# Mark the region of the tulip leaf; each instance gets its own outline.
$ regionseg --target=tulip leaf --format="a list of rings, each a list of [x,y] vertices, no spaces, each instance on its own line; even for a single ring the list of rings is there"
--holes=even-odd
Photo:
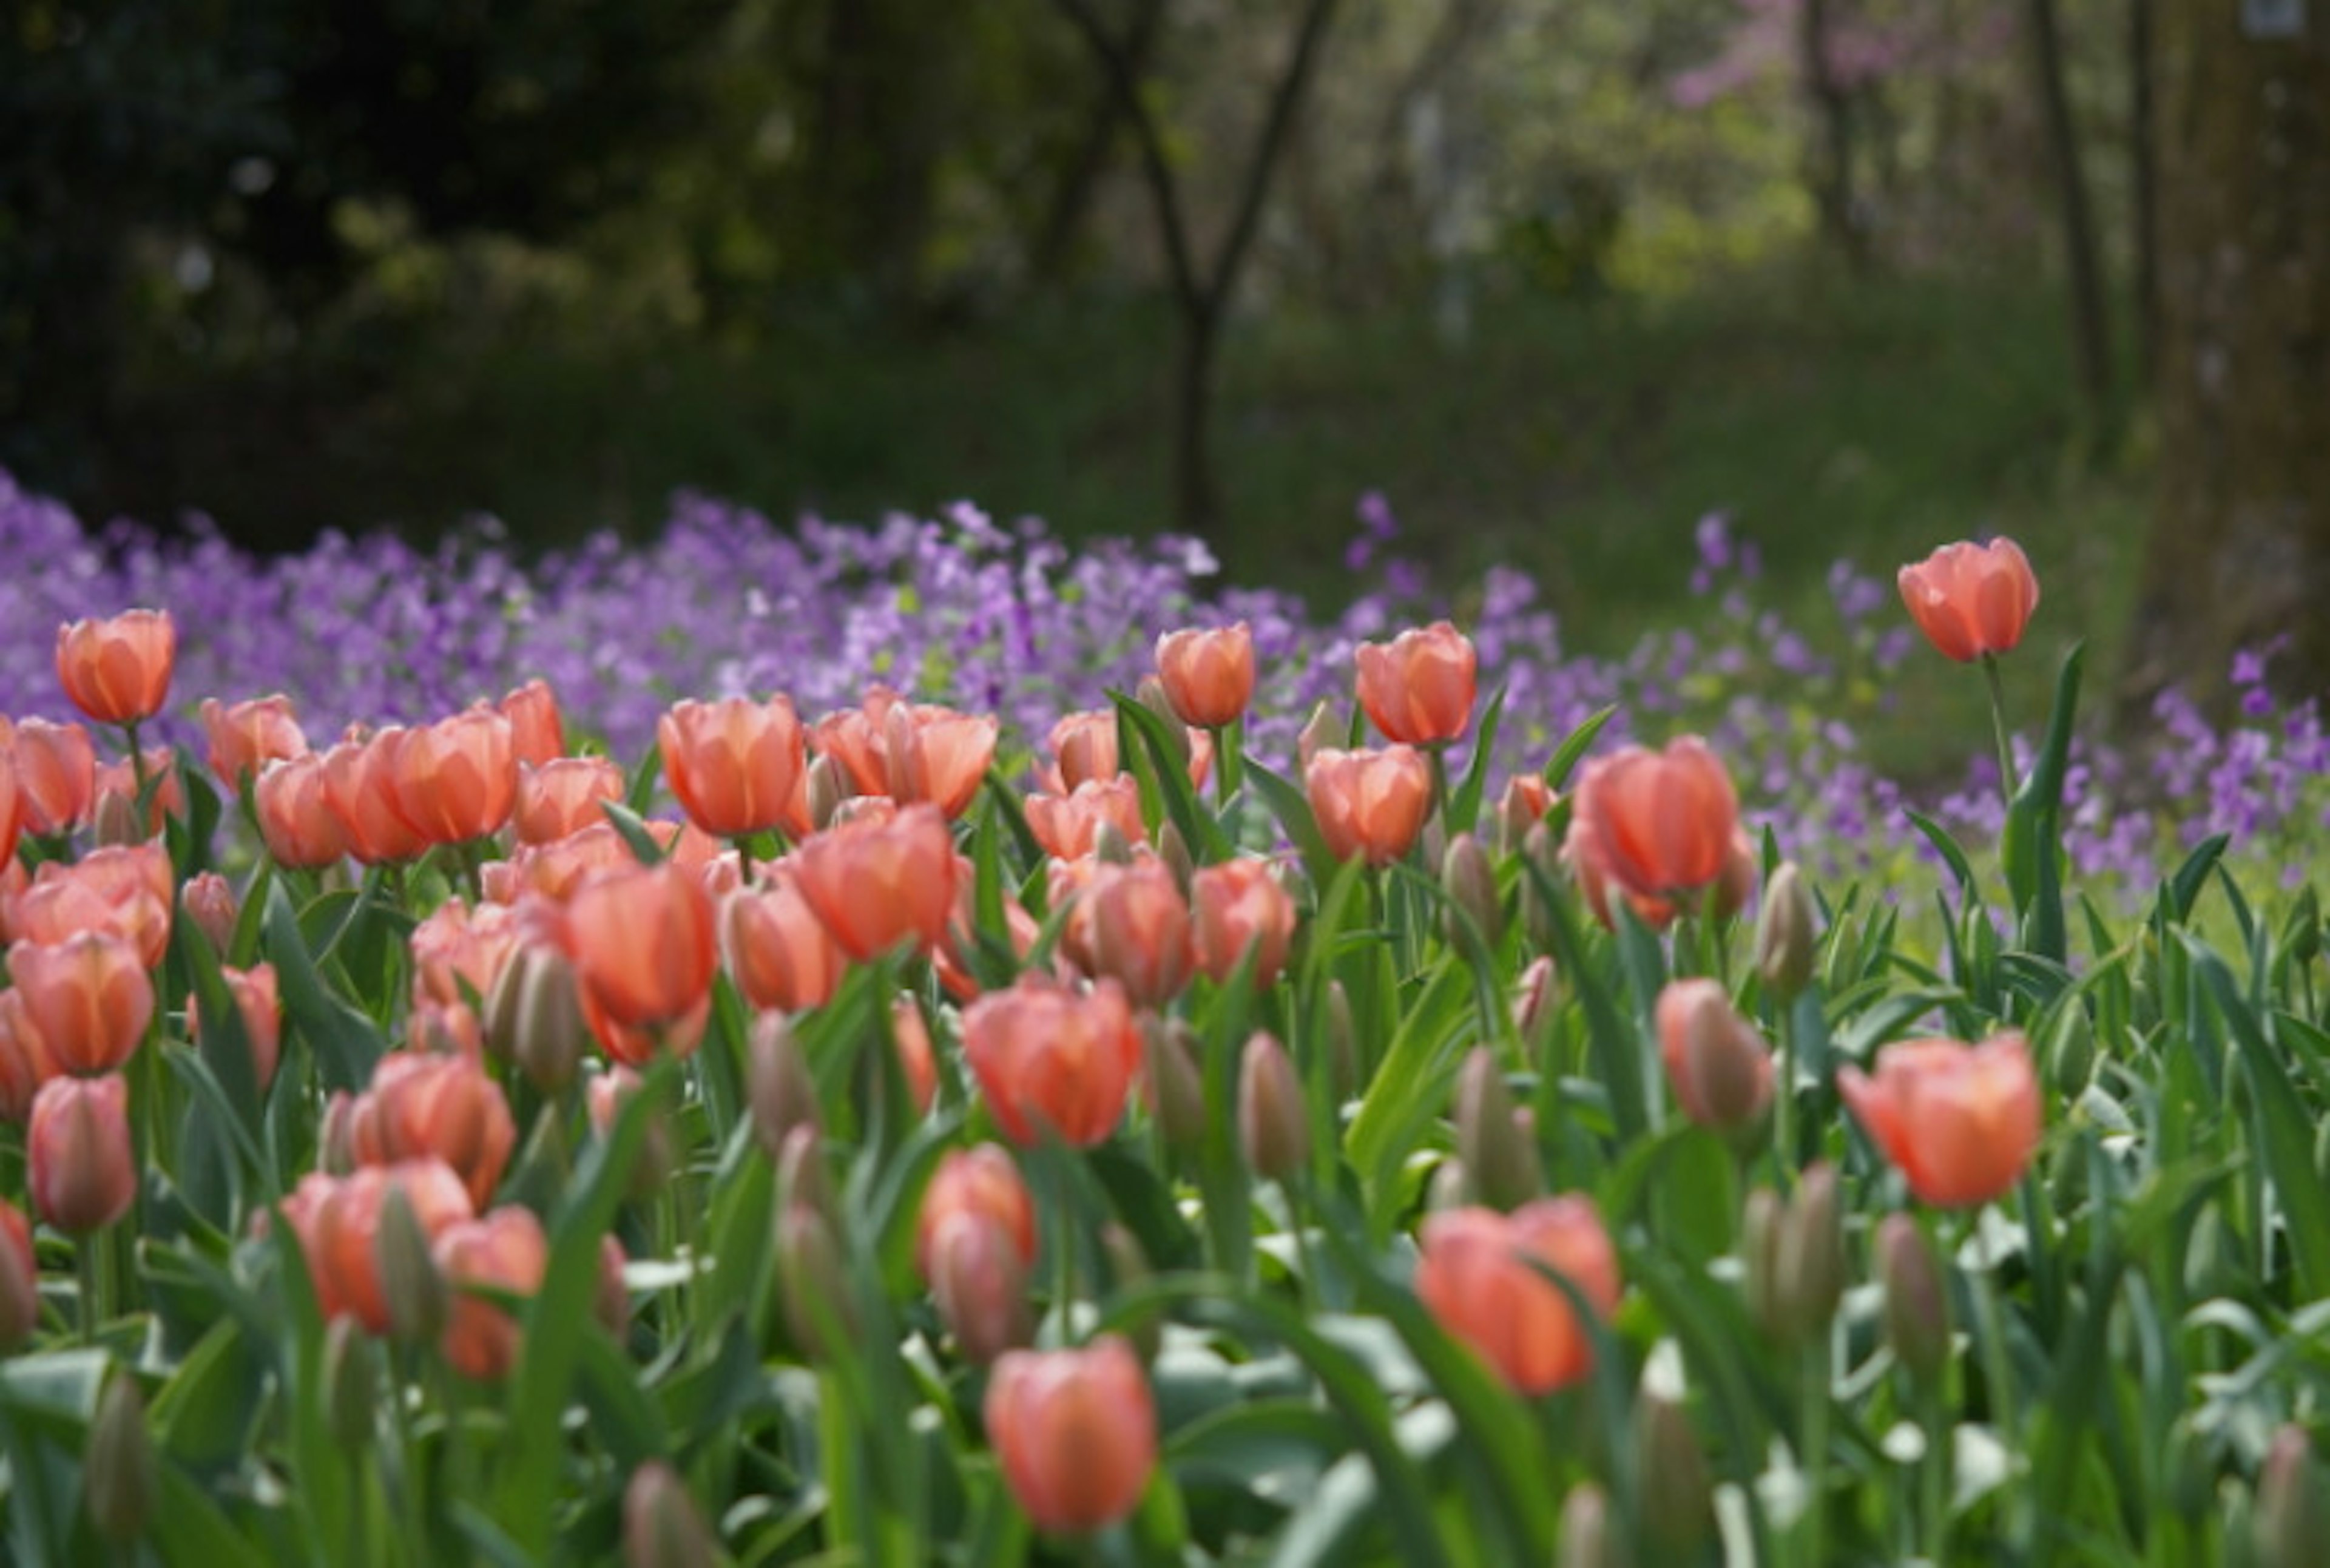
[[[1215,863],[1231,857],[1236,849],[1216,817],[1199,802],[1177,741],[1187,746],[1187,736],[1176,736],[1164,720],[1134,698],[1115,690],[1108,693],[1121,725],[1139,739],[1138,751],[1127,753],[1126,760],[1147,793],[1153,792],[1165,818],[1171,821],[1200,863]]]
[[[2174,921],[2188,919],[2199,896],[2231,841],[2231,834],[2221,832],[2207,838],[2195,847],[2167,880],[2165,889]]]
[[[2060,819],[2085,645],[2076,643],[2062,661],[2048,725],[2034,765],[2010,803],[2002,840],[2002,855],[2017,914],[2026,922],[2025,945],[2041,955],[2060,961],[2065,956],[2065,932],[2060,880],[2063,856]]]
[[[1328,886],[1340,863],[1327,847],[1303,790],[1265,765],[1248,758],[1247,773],[1263,799],[1300,854],[1315,887]]]
[[[1972,865],[1965,851],[1947,831],[1937,821],[1914,808],[1904,808],[1906,817],[1943,859],[1963,892],[1969,898],[1973,897],[1974,873]]]
[[[1449,835],[1475,830],[1486,787],[1488,769],[1493,758],[1495,742],[1508,694],[1501,684],[1490,698],[1475,733],[1469,766],[1448,803],[1448,813],[1444,826]]]
[[[1617,705],[1612,704],[1596,710],[1576,727],[1555,749],[1541,773],[1549,785],[1558,791],[1566,784],[1572,771],[1590,748],[1603,729],[1618,712]]]
[[[371,1020],[323,985],[289,902],[279,882],[269,886],[264,930],[266,955],[276,970],[286,1020],[308,1043],[325,1088],[356,1092],[368,1082],[373,1067],[387,1046]]]
[[[660,864],[668,852],[649,830],[644,819],[631,807],[611,801],[601,801],[599,804],[605,817],[641,867]]]

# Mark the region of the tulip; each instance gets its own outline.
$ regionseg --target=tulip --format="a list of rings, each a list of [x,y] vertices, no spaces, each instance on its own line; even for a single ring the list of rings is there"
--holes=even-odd
[[[718,958],[714,907],[696,872],[668,860],[655,866],[608,872],[585,883],[568,902],[567,923],[573,962],[594,1033],[613,1051],[626,1031],[662,1029],[669,1032],[668,1048],[680,1055],[694,1049]],[[619,1054],[635,1065],[636,1042],[629,1042]]]
[[[586,1109],[594,1136],[603,1143],[611,1140],[619,1117],[626,1104],[644,1088],[644,1080],[629,1067],[618,1063],[588,1079],[585,1093]],[[630,1177],[633,1196],[643,1199],[652,1195],[669,1179],[674,1164],[671,1135],[659,1107],[651,1106],[647,1114],[647,1130]]]
[[[937,1090],[937,1064],[928,1028],[918,1003],[911,993],[903,993],[894,1001],[891,1012],[892,1036],[911,1105],[917,1117],[927,1115]]]
[[[143,781],[137,766],[128,760],[100,765],[93,772],[90,815],[101,844],[132,846],[161,833],[166,818],[185,819],[187,808],[185,789],[178,772],[176,754],[168,747],[147,747],[142,754]],[[142,821],[136,813],[139,791],[150,785],[153,792]]]
[[[1930,1242],[1909,1214],[1890,1213],[1880,1223],[1876,1241],[1877,1268],[1884,1288],[1882,1318],[1887,1342],[1917,1384],[1930,1388],[1947,1362],[1952,1338],[1948,1295]]]
[[[21,1211],[5,1199],[0,1199],[0,1354],[13,1350],[29,1337],[40,1322],[39,1274],[28,1221]]]
[[[1028,974],[1009,990],[983,995],[962,1016],[963,1051],[999,1129],[1016,1144],[1033,1145],[1043,1127],[1072,1145],[1088,1147],[1104,1141],[1118,1122],[1142,1056],[1141,1043],[1122,989],[1105,979],[1091,991],[1078,993]]]
[[[144,1536],[152,1519],[159,1488],[155,1445],[147,1422],[146,1406],[135,1375],[124,1370],[106,1379],[90,1421],[82,1468],[83,1499],[87,1515],[101,1537],[117,1546],[126,1546]]]
[[[54,1078],[43,1086],[34,1098],[27,1136],[28,1185],[41,1219],[67,1234],[84,1235],[105,1228],[126,1213],[137,1195],[137,1184],[127,1115],[128,1084],[117,1074],[96,1079]]]
[[[677,1473],[659,1458],[639,1465],[625,1487],[622,1515],[625,1568],[714,1568],[721,1560],[716,1540]]]
[[[515,1123],[500,1090],[478,1065],[464,1057],[399,1051],[381,1058],[369,1089],[356,1100],[348,1123],[350,1151],[360,1164],[384,1166],[421,1159],[435,1158],[460,1178],[473,1209],[481,1209],[492,1196],[516,1144]]]
[[[1157,1464],[1156,1415],[1151,1386],[1132,1345],[1120,1336],[1104,1335],[1082,1350],[1011,1351],[997,1360],[983,1403],[984,1421],[1013,1497],[1038,1528],[1058,1534],[1080,1534],[1105,1527],[1129,1516],[1145,1491]]]
[[[1616,1309],[1621,1286],[1615,1252],[1590,1202],[1573,1194],[1531,1201],[1509,1216],[1483,1208],[1459,1209],[1431,1215],[1424,1221],[1415,1290],[1446,1331],[1473,1348],[1511,1385],[1523,1393],[1540,1394],[1581,1380],[1592,1368],[1592,1345],[1568,1296],[1537,1270],[1541,1263],[1569,1282],[1598,1316],[1606,1320]]]
[[[1160,635],[1154,652],[1159,674],[1169,704],[1183,723],[1207,729],[1221,729],[1238,720],[1249,706],[1255,682],[1255,666],[1251,629],[1242,621],[1225,629],[1182,629]]]
[[[279,1060],[281,1015],[276,971],[271,965],[261,963],[244,970],[222,965],[221,974],[234,1003],[244,1031],[258,1088],[263,1092],[272,1080]],[[190,1033],[198,1031],[192,998],[188,1002]]]
[[[1614,1538],[1615,1530],[1610,1522],[1611,1505],[1606,1492],[1593,1481],[1582,1481],[1573,1486],[1564,1497],[1558,1530],[1558,1549],[1555,1568],[1620,1568],[1624,1560]]]
[[[1445,898],[1444,925],[1449,941],[1461,948],[1467,922],[1492,954],[1505,929],[1502,899],[1487,851],[1471,832],[1460,832],[1449,841],[1442,860],[1441,887]]]
[[[939,1229],[950,1220],[967,1216],[997,1228],[1008,1238],[1023,1265],[1033,1265],[1038,1246],[1033,1200],[1009,1154],[999,1145],[983,1143],[969,1150],[949,1150],[925,1190],[918,1213],[914,1265],[927,1280],[933,1271],[933,1245]]]
[[[1284,1184],[1309,1162],[1312,1142],[1309,1112],[1302,1084],[1283,1046],[1267,1031],[1257,1031],[1248,1038],[1241,1056],[1236,1111],[1241,1151],[1249,1168],[1259,1177]]]
[[[1774,1098],[1774,1062],[1765,1041],[1736,1011],[1725,988],[1712,979],[1696,978],[1671,983],[1662,990],[1653,1012],[1662,1061],[1680,1106],[1690,1120],[1717,1132],[1738,1136],[1759,1126]]]
[[[384,1190],[374,1244],[374,1258],[391,1337],[404,1343],[423,1343],[436,1339],[443,1332],[450,1308],[448,1287],[435,1259],[431,1235],[424,1231],[407,1194],[393,1183]]]
[[[1938,652],[1954,660],[1966,662],[2012,651],[2019,643],[2040,598],[2039,585],[2026,556],[2013,540],[2001,537],[1984,546],[1965,541],[1942,546],[1923,561],[1900,566],[1897,580],[1902,600],[1918,625]]]
[[[565,747],[560,707],[552,687],[538,678],[504,695],[497,708],[511,727],[513,749],[518,762],[540,769],[564,755]]]
[[[1033,1339],[1033,1316],[1028,1294],[1028,1265],[1002,1227],[969,1214],[956,1214],[942,1222],[929,1242],[929,1278],[934,1305],[967,1361],[983,1365]]]
[[[605,821],[602,803],[621,803],[625,796],[625,779],[620,767],[605,757],[561,757],[539,765],[521,764],[512,819],[517,841],[526,844],[549,843]]]
[[[1467,1181],[1481,1202],[1501,1211],[1515,1209],[1539,1195],[1543,1182],[1538,1149],[1512,1100],[1493,1051],[1482,1045],[1471,1050],[1459,1073],[1454,1115],[1457,1152]]]
[[[1097,835],[1103,827],[1113,827],[1128,842],[1144,841],[1148,834],[1141,817],[1138,784],[1130,774],[1120,774],[1107,780],[1085,780],[1066,795],[1037,794],[1025,797],[1025,813],[1029,830],[1047,854],[1065,860],[1079,859],[1094,851]]]
[[[923,802],[936,804],[946,820],[961,815],[983,780],[992,758],[1000,727],[991,716],[971,716],[941,707],[908,704],[886,688],[876,687],[860,708],[829,714],[815,726],[810,739],[819,753],[833,757],[845,768],[861,794],[887,796],[901,805]]]
[[[1102,865],[1075,898],[1069,923],[1075,928],[1075,946],[1090,974],[1116,979],[1136,1007],[1162,1008],[1187,985],[1192,968],[1189,911],[1169,870],[1153,859],[1136,865]]]
[[[448,1005],[463,1004],[489,994],[519,941],[519,927],[509,908],[491,903],[473,910],[459,898],[451,898],[440,905],[415,927],[407,941],[413,972],[412,989],[415,1001],[431,1001]]]
[[[1154,1014],[1144,1014],[1141,1020],[1146,1072],[1145,1090],[1148,1106],[1167,1145],[1178,1148],[1195,1147],[1204,1137],[1208,1125],[1202,1073],[1198,1064],[1196,1041],[1185,1020],[1159,1021]]]
[[[1295,906],[1267,860],[1243,857],[1194,870],[1189,880],[1195,965],[1217,984],[1227,984],[1250,950],[1255,953],[1254,984],[1267,990],[1284,966],[1296,923]]]
[[[348,851],[347,833],[330,801],[325,756],[312,753],[266,765],[254,784],[254,803],[260,833],[269,853],[279,866],[289,870],[312,870],[336,863]]]
[[[240,914],[236,899],[229,882],[217,872],[204,871],[189,878],[179,891],[180,910],[202,931],[214,954],[224,955],[230,950]]]
[[[683,700],[659,717],[658,735],[668,781],[687,818],[707,833],[732,838],[786,826],[797,832],[805,825],[790,808],[801,785],[806,761],[801,727],[788,698],[779,695],[762,704],[739,696],[711,703]]]
[[[1068,713],[1055,723],[1047,739],[1056,765],[1046,771],[1045,788],[1053,794],[1066,794],[1085,783],[1113,779],[1122,772],[1118,742],[1118,718],[1112,708]]]
[[[957,864],[952,841],[941,811],[926,803],[904,807],[887,821],[867,820],[839,824],[810,838],[790,859],[801,893],[845,952],[858,962],[870,961],[911,940],[919,950],[926,950],[942,940],[954,899]]]
[[[1741,848],[1736,793],[1722,765],[1700,740],[1685,736],[1660,752],[1631,746],[1586,765],[1578,784],[1567,852],[1597,915],[1608,923],[1608,891],[1623,892],[1645,923],[1662,926],[1691,899],[1738,875]],[[1746,868],[1752,879],[1752,854]]]
[[[1390,742],[1418,746],[1440,745],[1459,738],[1468,727],[1475,695],[1476,655],[1472,641],[1444,620],[1426,629],[1404,631],[1389,643],[1362,642],[1355,651],[1359,702],[1379,731]]]
[[[27,889],[8,900],[8,926],[15,938],[52,946],[90,933],[105,933],[120,938],[133,948],[140,965],[149,970],[160,965],[166,952],[173,914],[172,874],[166,851],[158,844],[99,848],[76,862],[44,862]]]
[[[1499,842],[1501,852],[1511,854],[1520,850],[1531,829],[1543,822],[1554,806],[1556,798],[1552,788],[1540,774],[1522,774],[1510,779],[1498,808]]]
[[[433,1263],[455,1295],[440,1347],[447,1362],[470,1379],[498,1380],[515,1365],[518,1348],[518,1326],[505,1307],[477,1293],[479,1288],[526,1297],[539,1290],[548,1262],[548,1243],[539,1221],[529,1209],[509,1204],[477,1219],[454,1222],[437,1236],[432,1250]]]
[[[229,792],[238,791],[246,780],[254,779],[270,763],[307,755],[310,749],[289,698],[279,693],[224,707],[215,698],[204,698],[199,711],[208,741],[207,765]]]
[[[322,1317],[352,1316],[374,1335],[387,1333],[391,1320],[380,1271],[377,1244],[385,1197],[392,1186],[401,1192],[422,1236],[432,1241],[453,1224],[473,1218],[474,1208],[459,1178],[440,1160],[428,1159],[358,1169],[343,1177],[311,1173],[282,1203],[284,1214],[301,1243]]]
[[[1423,755],[1405,744],[1377,751],[1319,750],[1304,770],[1309,802],[1329,851],[1340,860],[1364,855],[1369,865],[1380,868],[1404,857],[1420,832],[1431,805],[1431,774]]]
[[[504,966],[489,996],[482,1024],[483,1044],[495,1057],[513,1062],[536,1088],[553,1095],[573,1079],[590,1034],[582,1016],[579,984],[573,965],[560,948],[549,943],[523,943]]]
[[[431,845],[461,844],[493,834],[508,822],[516,803],[518,768],[510,721],[494,709],[480,706],[408,732],[397,748],[390,775],[394,810]]]
[[[430,998],[415,1000],[407,1016],[405,1044],[412,1054],[429,1056],[455,1056],[476,1065],[483,1060],[484,1047],[482,1024],[476,1012],[466,1003],[445,1003]]]
[[[599,1274],[593,1305],[594,1317],[620,1343],[628,1331],[631,1311],[626,1273],[627,1259],[621,1244],[614,1235],[609,1234],[601,1237]]]
[[[94,794],[94,750],[87,729],[77,724],[56,725],[33,717],[16,725],[11,746],[22,831],[41,838],[68,832],[88,816]]]
[[[1901,1171],[1918,1199],[1940,1207],[1976,1206],[2002,1196],[2017,1183],[2037,1145],[2042,1122],[2038,1083],[2026,1042],[2020,1033],[2009,1033],[1975,1045],[1947,1040],[1918,1040],[1894,1043],[1880,1051],[1873,1079],[1849,1065],[1838,1069],[1838,1088],[1869,1136]]]
[[[14,989],[0,993],[0,1120],[21,1124],[29,1117],[34,1097],[43,1085],[63,1071],[30,1019],[22,994]]]
[[[347,738],[323,755],[324,795],[328,808],[338,822],[350,853],[368,866],[413,860],[431,841],[403,815],[399,797],[400,750],[413,732],[393,726],[365,738]]]
[[[1756,967],[1766,992],[1783,1004],[1793,1002],[1811,982],[1817,947],[1816,916],[1813,898],[1798,867],[1791,860],[1778,865],[1766,889],[1756,930]]]
[[[806,900],[791,874],[777,870],[762,885],[734,892],[720,905],[720,941],[731,976],[753,1007],[793,1012],[822,1005],[832,998],[847,968],[848,959]]]
[[[131,610],[109,620],[80,620],[59,627],[54,666],[66,696],[85,714],[99,723],[130,726],[155,716],[164,707],[176,652],[175,625],[167,611]]]
[[[2306,1430],[2296,1422],[2287,1422],[2275,1431],[2260,1469],[2251,1522],[2257,1568],[2303,1568],[2319,1562],[2317,1554],[2330,1537],[2330,1489]]]
[[[13,745],[0,737],[0,865],[15,866],[14,856],[24,822],[24,807],[20,796]]]
[[[62,1070],[84,1076],[106,1073],[128,1061],[144,1038],[156,1005],[151,979],[137,954],[119,936],[90,931],[52,946],[18,941],[8,951],[6,965],[15,991],[23,997],[24,1015]]]
[[[778,1290],[788,1330],[804,1357],[822,1363],[851,1353],[857,1335],[857,1315],[849,1294],[839,1240],[822,1205],[798,1198],[787,1202],[777,1224]]]

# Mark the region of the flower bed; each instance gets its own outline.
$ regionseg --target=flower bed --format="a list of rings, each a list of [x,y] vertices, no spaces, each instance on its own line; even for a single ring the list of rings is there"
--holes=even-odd
[[[697,501],[648,550],[596,543],[522,569],[482,532],[428,557],[375,538],[270,563],[119,527],[95,540],[38,499],[0,489],[10,641],[0,648],[0,917],[10,942],[0,1023],[0,1453],[18,1561],[314,1562],[1688,1562],[2314,1560],[2330,1237],[2319,912],[2223,860],[2303,828],[2320,739],[2310,713],[2262,712],[2221,736],[2177,708],[2186,755],[2139,810],[2104,787],[2119,762],[2075,740],[2076,655],[2047,725],[1913,819],[1841,726],[1757,692],[1880,676],[1907,658],[2013,659],[2039,593],[2013,547],[1953,546],[1900,577],[1924,651],[1846,570],[1833,652],[1752,609],[1740,549],[1716,526],[1700,541],[1729,642],[1654,635],[1625,661],[1565,660],[1526,581],[1492,575],[1463,631],[1378,594],[1323,622],[1282,594],[1198,593],[1205,562],[1187,542],[1077,551],[978,516],[790,535]]]

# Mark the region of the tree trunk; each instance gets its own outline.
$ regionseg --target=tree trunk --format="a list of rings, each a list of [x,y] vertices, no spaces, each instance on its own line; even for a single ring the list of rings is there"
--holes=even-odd
[[[2164,0],[2156,17],[2161,335],[2159,375],[2160,488],[2135,625],[2126,699],[2137,703],[2174,680],[2222,693],[2231,654],[2287,632],[2291,641],[2271,670],[2290,695],[2318,694],[2330,678],[2330,5],[2313,0],[2299,36],[2259,39],[2244,33],[2242,7],[2216,0]]]
[[[1048,205],[1028,262],[1031,276],[1043,282],[1058,282],[1068,273],[1084,223],[1127,116],[1122,97],[1104,78],[1091,107],[1084,128]],[[1141,0],[1122,47],[1127,71],[1136,81],[1146,75],[1160,29],[1165,0]]]
[[[1831,70],[1828,25],[1829,0],[1803,0],[1798,33],[1799,65],[1804,89],[1818,126],[1818,140],[1809,157],[1810,180],[1823,233],[1856,272],[1865,271],[1871,256],[1854,198],[1852,125],[1850,100]]]
[[[2147,394],[2154,381],[2158,352],[2158,237],[2156,210],[2155,118],[2153,84],[2154,0],[2130,0],[2127,68],[2130,86],[2129,145],[2134,301],[2139,385]]]
[[[1217,310],[1208,309],[1184,315],[1175,408],[1173,478],[1177,526],[1202,538],[1217,539],[1222,521],[1222,500],[1212,459],[1209,434],[1215,363],[1220,317]]]
[[[2103,279],[2084,171],[2066,86],[2054,0],[2030,0],[2029,15],[2033,68],[2057,183],[2070,285],[2073,338],[2079,389],[2093,424],[2100,430],[2108,414],[2111,383],[2110,352]]]

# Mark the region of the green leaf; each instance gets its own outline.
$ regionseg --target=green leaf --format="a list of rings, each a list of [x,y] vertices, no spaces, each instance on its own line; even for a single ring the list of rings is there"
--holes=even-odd
[[[1944,859],[1957,883],[1969,898],[1974,896],[1974,873],[1970,860],[1951,834],[1937,822],[1914,808],[1905,808],[1905,813],[1911,823]]]
[[[609,801],[602,801],[600,805],[606,817],[640,865],[652,867],[666,859],[667,851],[650,831],[643,818],[632,808]]]
[[[1599,709],[1579,724],[1557,747],[1543,769],[1543,775],[1548,784],[1558,791],[1567,783],[1569,774],[1618,710],[1615,704]]]
[[[2060,810],[2085,645],[2074,645],[2060,667],[2048,727],[2031,773],[2010,803],[2002,841],[2002,853],[2017,912],[2027,923],[2024,945],[2042,956],[2060,961],[2065,957],[2065,931],[2060,880],[2063,856],[2060,827]]]
[[[324,986],[281,885],[279,881],[269,886],[264,930],[266,957],[275,967],[286,1020],[308,1044],[325,1088],[357,1092],[368,1082],[374,1065],[387,1048],[384,1039],[367,1017]]]
[[[1488,771],[1507,696],[1506,689],[1501,685],[1490,698],[1476,732],[1467,772],[1453,794],[1444,827],[1449,835],[1474,830],[1485,792]]]

